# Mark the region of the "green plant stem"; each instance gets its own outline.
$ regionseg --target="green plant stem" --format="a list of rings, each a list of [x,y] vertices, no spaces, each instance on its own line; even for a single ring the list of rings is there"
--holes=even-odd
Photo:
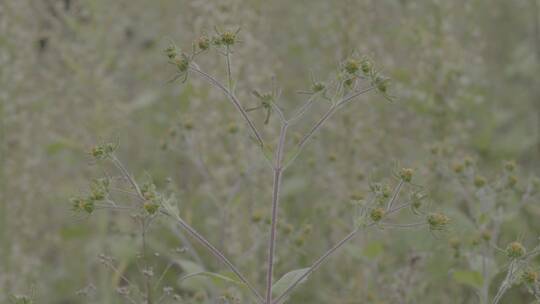
[[[272,304],[272,287],[275,250],[277,235],[277,229],[279,206],[279,200],[281,183],[282,173],[283,175],[282,159],[288,125],[288,122],[283,122],[280,132],[277,149],[276,150],[275,162],[273,170],[274,172],[272,207],[271,228],[268,249],[266,288],[266,304]]]

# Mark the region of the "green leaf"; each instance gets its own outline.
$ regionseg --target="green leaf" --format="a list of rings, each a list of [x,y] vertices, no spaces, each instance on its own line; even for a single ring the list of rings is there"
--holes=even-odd
[[[205,272],[205,269],[201,266],[189,260],[180,259],[176,260],[176,261],[187,274],[189,274]]]
[[[274,296],[279,296],[289,288],[292,284],[309,270],[309,268],[302,268],[304,269],[300,269],[292,271],[287,273],[282,277],[275,283],[274,284],[272,288],[272,292]],[[307,277],[306,278],[299,283],[303,283]]]
[[[478,289],[482,287],[484,281],[481,273],[476,271],[464,270],[457,270],[453,272],[453,277],[456,282],[467,285],[471,286]]]
[[[197,289],[210,287],[207,284],[210,283],[217,287],[223,287],[227,284],[234,284],[242,287],[246,287],[244,283],[236,279],[229,274],[220,274],[212,272],[207,271],[201,266],[189,260],[178,259],[176,261],[184,271],[186,274],[180,278],[179,283],[183,285],[186,289],[187,288],[195,290]]]

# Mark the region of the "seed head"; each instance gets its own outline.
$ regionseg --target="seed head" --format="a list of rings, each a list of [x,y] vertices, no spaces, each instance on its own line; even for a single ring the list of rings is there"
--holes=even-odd
[[[525,247],[520,243],[516,241],[514,242],[512,242],[507,246],[506,251],[508,257],[514,259],[516,259],[522,257],[524,254],[525,256],[526,251]]]

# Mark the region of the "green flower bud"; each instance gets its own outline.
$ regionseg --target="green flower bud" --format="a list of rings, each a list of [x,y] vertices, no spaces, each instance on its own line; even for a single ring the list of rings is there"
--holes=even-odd
[[[402,181],[408,183],[412,181],[412,177],[413,177],[414,170],[410,168],[402,168],[399,175]]]
[[[525,247],[520,243],[516,241],[514,242],[512,242],[507,246],[506,251],[508,257],[514,259],[520,258],[521,257],[525,255],[526,251]]]
[[[344,65],[344,69],[347,73],[351,74],[355,74],[359,70],[360,66],[359,62],[356,60],[352,59],[348,59],[345,63]]]
[[[474,180],[474,185],[478,188],[480,188],[486,185],[486,179],[482,176],[476,176]]]
[[[375,208],[371,210],[370,215],[371,220],[375,222],[378,222],[384,217],[385,213],[385,209],[381,208]]]
[[[441,230],[445,229],[448,224],[449,224],[450,220],[447,216],[441,213],[432,213],[428,215],[427,220],[431,230]]]
[[[210,39],[206,36],[202,36],[198,39],[197,43],[197,47],[198,45],[199,49],[204,51],[205,50],[209,49],[210,45]]]

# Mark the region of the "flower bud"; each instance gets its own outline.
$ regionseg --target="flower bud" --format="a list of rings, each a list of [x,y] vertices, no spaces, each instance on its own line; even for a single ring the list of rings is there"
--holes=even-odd
[[[508,257],[514,259],[516,259],[522,257],[524,254],[525,256],[526,251],[525,247],[520,243],[516,241],[514,242],[512,242],[507,246],[506,251]]]
[[[412,177],[413,177],[414,170],[410,168],[402,168],[399,174],[401,180],[408,183],[412,181]]]
[[[432,213],[428,215],[427,220],[431,230],[441,230],[445,229],[448,224],[449,224],[450,220],[447,216],[441,213]]]
[[[378,222],[384,217],[385,213],[385,209],[381,208],[375,208],[371,210],[370,215],[371,220],[375,222]]]

